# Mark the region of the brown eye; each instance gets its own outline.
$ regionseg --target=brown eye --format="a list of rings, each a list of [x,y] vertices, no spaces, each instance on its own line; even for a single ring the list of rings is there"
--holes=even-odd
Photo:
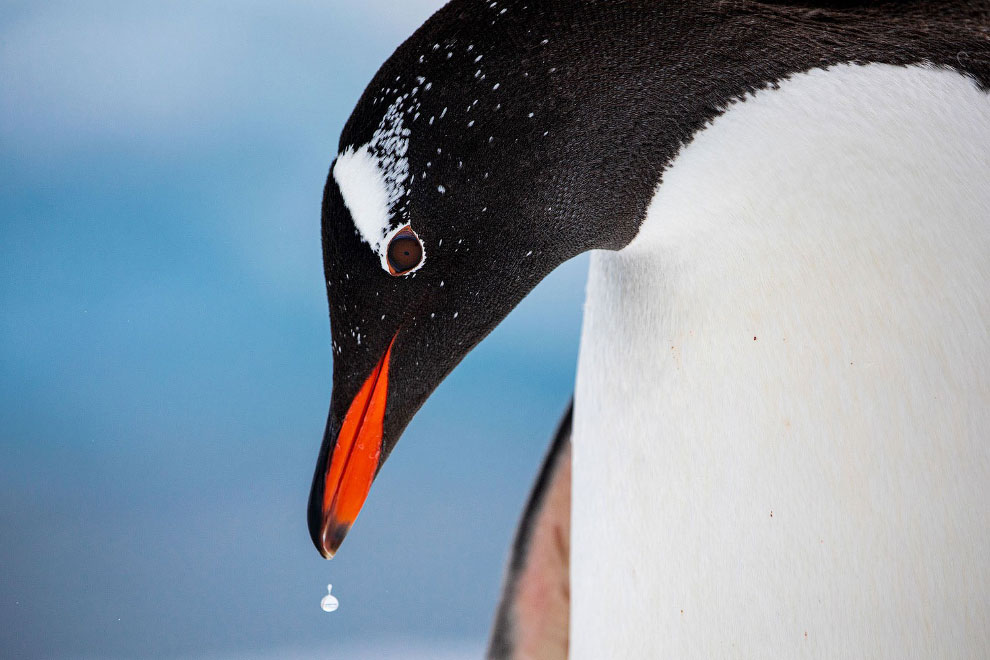
[[[391,274],[396,275],[402,275],[417,267],[423,261],[423,249],[418,237],[408,225],[395,234],[388,245],[387,254],[387,259]]]

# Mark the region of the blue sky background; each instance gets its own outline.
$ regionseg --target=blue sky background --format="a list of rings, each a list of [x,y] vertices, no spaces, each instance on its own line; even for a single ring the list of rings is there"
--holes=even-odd
[[[0,482],[0,656],[6,658],[77,658],[460,657],[479,654],[489,627],[511,534],[544,449],[572,390],[587,260],[581,259],[558,268],[445,382],[412,423],[390,459],[337,559],[321,560],[306,534],[305,502],[328,408],[331,361],[319,238],[320,195],[340,129],[367,81],[390,52],[442,3],[431,0],[174,2],[4,1],[0,7]],[[317,605],[329,581],[342,605],[327,615]]]

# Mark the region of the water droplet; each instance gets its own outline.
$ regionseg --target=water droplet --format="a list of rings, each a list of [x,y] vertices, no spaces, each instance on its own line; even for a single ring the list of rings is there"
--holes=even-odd
[[[332,612],[338,609],[339,605],[338,599],[332,595],[332,584],[327,584],[327,595],[324,596],[320,603],[321,608],[326,612]]]

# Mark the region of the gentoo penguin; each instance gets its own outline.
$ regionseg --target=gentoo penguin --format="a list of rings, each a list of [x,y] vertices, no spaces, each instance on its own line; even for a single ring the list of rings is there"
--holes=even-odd
[[[453,0],[396,50],[367,87],[342,133],[324,191],[322,230],[334,360],[330,412],[308,507],[312,539],[326,558],[337,551],[407,423],[445,376],[549,271],[580,252],[592,252],[573,410],[563,464],[553,460],[520,534],[490,652],[493,657],[536,657],[567,653],[573,658],[852,657],[989,657],[990,638],[990,2],[755,2],[748,0]],[[569,478],[569,556],[556,561],[569,574],[566,629],[528,631],[544,579],[533,553],[560,517],[542,513]]]

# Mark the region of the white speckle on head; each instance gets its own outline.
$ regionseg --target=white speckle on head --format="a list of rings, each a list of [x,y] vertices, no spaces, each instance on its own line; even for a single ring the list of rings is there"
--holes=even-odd
[[[439,193],[444,194],[445,194],[446,190],[446,188],[442,185],[438,185],[437,189]]]

